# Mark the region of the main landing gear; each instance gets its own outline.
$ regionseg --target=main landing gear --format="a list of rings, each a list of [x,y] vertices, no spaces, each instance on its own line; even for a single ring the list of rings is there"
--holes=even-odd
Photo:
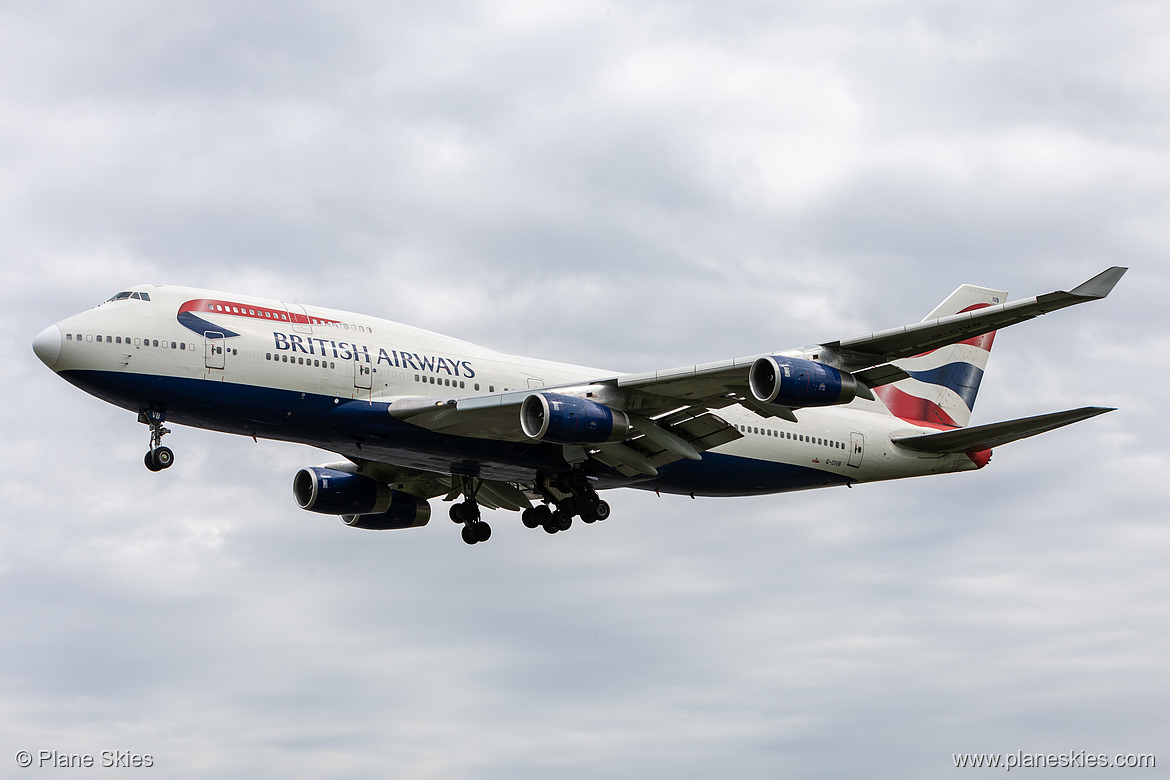
[[[174,463],[174,455],[171,449],[161,445],[162,436],[172,431],[161,424],[165,421],[165,413],[159,410],[141,410],[139,420],[149,425],[151,434],[150,447],[144,458],[144,464],[149,471],[156,472],[168,468]]]
[[[465,498],[463,502],[452,504],[449,513],[451,520],[458,524],[463,524],[461,535],[464,542],[470,545],[486,541],[491,537],[491,526],[481,520],[480,507],[476,499],[480,481],[468,476],[458,476],[461,491]]]
[[[525,510],[522,514],[522,521],[526,527],[533,529],[541,527],[550,535],[571,528],[573,516],[580,516],[582,522],[588,524],[607,519],[611,513],[610,505],[600,498],[583,470],[577,468],[569,472],[550,477],[541,477],[535,486],[545,500],[544,504]]]

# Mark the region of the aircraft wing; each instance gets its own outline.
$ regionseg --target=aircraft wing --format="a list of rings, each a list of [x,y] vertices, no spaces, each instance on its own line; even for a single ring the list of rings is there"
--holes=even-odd
[[[872,387],[906,378],[906,374],[888,362],[953,344],[1066,307],[1106,297],[1128,269],[1113,266],[1070,291],[1058,291],[955,315],[837,341],[827,342],[811,350],[811,359],[851,372],[867,386]],[[719,362],[617,377],[612,380],[620,387],[636,388],[645,392],[692,401],[713,401],[715,406],[739,402],[737,398],[723,402],[723,396],[747,390],[747,371],[761,354]]]
[[[998,446],[1059,428],[1115,410],[1107,407],[1086,407],[1082,408],[978,426],[934,433],[896,437],[891,438],[895,444],[917,451],[943,454],[973,452],[991,449]]]
[[[1066,307],[1106,297],[1128,269],[1123,267],[1111,267],[1070,291],[1059,291],[915,324],[825,344],[827,351],[839,361],[832,364],[842,369],[851,371],[918,354],[952,344],[1033,318]]]
[[[405,398],[392,400],[390,415],[430,430],[456,435],[516,442],[531,442],[519,425],[519,410],[525,399],[536,393],[578,392],[583,388],[598,388],[597,402],[606,403],[610,397],[621,399],[616,408],[633,416],[630,435],[622,442],[593,446],[588,454],[626,473],[655,474],[656,467],[676,459],[700,457],[700,452],[741,437],[739,432],[716,415],[719,409],[739,403],[764,416],[797,420],[790,408],[756,401],[748,386],[749,370],[757,359],[777,352],[657,371],[604,377],[567,388],[557,386],[453,398]],[[1073,305],[1106,297],[1128,269],[1114,266],[1069,291],[1059,291],[897,328],[783,353],[825,364],[852,374],[860,383],[856,395],[873,400],[869,388],[906,378],[908,374],[888,362],[955,343]],[[570,455],[585,459],[586,451],[579,447]],[[1008,441],[1022,436],[1014,428]]]
[[[427,499],[442,496],[447,502],[462,494],[456,479],[452,475],[389,464],[372,458],[350,455],[349,459],[355,464],[358,473],[381,481],[398,490]],[[478,484],[476,496],[478,503],[490,509],[500,508],[516,511],[532,507],[532,496],[508,482],[484,479]],[[327,464],[327,466],[336,468],[341,464]]]

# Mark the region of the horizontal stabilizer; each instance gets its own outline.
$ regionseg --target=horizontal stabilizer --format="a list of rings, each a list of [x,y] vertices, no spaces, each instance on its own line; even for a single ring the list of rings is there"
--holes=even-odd
[[[991,449],[998,446],[1052,430],[1115,410],[1107,407],[1085,407],[1077,409],[943,432],[891,438],[896,445],[917,451],[943,454],[974,452]]]

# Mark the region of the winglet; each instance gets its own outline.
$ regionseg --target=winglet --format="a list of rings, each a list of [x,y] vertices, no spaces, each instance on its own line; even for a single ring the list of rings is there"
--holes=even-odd
[[[1098,299],[1106,297],[1126,272],[1129,268],[1114,266],[1102,272],[1070,291],[1072,295]]]

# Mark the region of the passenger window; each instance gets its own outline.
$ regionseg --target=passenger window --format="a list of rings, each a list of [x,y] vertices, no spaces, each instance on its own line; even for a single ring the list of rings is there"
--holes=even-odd
[[[67,333],[66,336],[66,340],[71,340],[74,338],[73,337],[71,333]]]
[[[459,386],[461,389],[465,388],[465,383],[462,381],[459,382]]]
[[[474,383],[474,389],[475,391],[479,391],[480,390],[480,386],[479,383]]]
[[[153,340],[153,342],[152,346],[154,347],[158,347],[159,345],[159,344],[158,340]]]
[[[330,361],[329,366],[332,370],[335,366],[336,365],[332,362],[331,363]]]

